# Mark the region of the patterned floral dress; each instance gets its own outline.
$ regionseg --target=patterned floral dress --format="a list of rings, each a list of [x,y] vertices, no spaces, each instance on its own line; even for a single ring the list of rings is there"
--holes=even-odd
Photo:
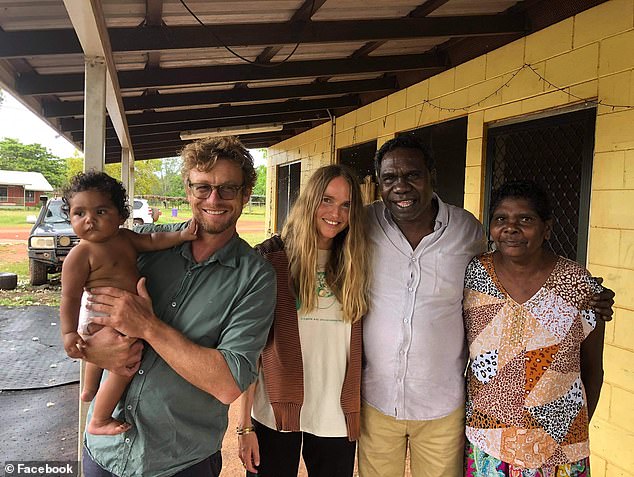
[[[515,302],[500,283],[494,269],[492,252],[473,259],[467,267],[463,307],[470,357],[468,373],[466,477],[508,476],[529,477],[589,477],[588,415],[584,388],[580,374],[580,345],[596,325],[594,313],[588,305],[589,297],[602,289],[584,268],[560,256],[551,274],[535,295],[522,304]]]

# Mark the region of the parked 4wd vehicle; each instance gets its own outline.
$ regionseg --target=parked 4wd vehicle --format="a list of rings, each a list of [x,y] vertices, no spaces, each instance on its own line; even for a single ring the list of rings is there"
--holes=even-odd
[[[161,214],[161,209],[149,207],[148,201],[144,199],[135,198],[133,205],[133,221],[134,225],[151,224],[158,220],[158,219]]]
[[[48,279],[48,274],[61,271],[62,263],[72,247],[79,242],[79,238],[74,234],[68,217],[62,211],[62,198],[47,199],[46,195],[41,197],[42,207],[30,234],[28,241],[29,271],[31,285],[40,285],[46,283]]]

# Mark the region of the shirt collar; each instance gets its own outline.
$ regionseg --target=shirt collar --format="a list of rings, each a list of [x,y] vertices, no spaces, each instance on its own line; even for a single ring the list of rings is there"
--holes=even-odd
[[[180,245],[180,252],[183,257],[189,261],[195,263],[195,266],[203,266],[217,261],[222,265],[237,269],[238,264],[239,248],[241,240],[236,232],[224,246],[204,261],[196,264],[192,254],[191,246],[191,242],[186,242]]]
[[[442,227],[447,227],[449,220],[449,209],[446,203],[444,203],[436,193],[433,193],[433,198],[437,201],[438,207],[438,212],[436,216],[434,230],[437,230]]]
[[[431,200],[436,200],[438,207],[438,211],[435,220],[434,231],[438,230],[443,227],[447,226],[449,218],[449,210],[446,204],[442,201],[438,195],[434,192]],[[390,226],[400,231],[391,214],[383,202],[382,201],[383,211],[383,217]]]

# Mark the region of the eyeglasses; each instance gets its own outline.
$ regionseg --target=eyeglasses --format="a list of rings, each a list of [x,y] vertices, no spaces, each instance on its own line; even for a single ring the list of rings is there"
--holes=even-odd
[[[232,200],[236,198],[239,192],[245,185],[214,185],[203,183],[192,183],[188,181],[188,186],[191,190],[194,197],[198,199],[207,199],[212,193],[214,189],[215,189],[222,200]]]

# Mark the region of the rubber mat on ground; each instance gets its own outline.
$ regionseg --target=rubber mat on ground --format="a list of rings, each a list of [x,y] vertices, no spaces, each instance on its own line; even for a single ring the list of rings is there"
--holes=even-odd
[[[0,458],[4,461],[20,460],[29,461],[77,461],[78,422],[79,418],[78,407],[78,383],[52,388],[0,392],[0,409],[2,409],[2,426],[0,426]],[[50,473],[38,475],[54,475]]]
[[[31,306],[27,307],[0,307],[0,390],[19,390],[51,387],[79,381],[79,361],[68,357],[64,350],[60,334],[59,311],[58,307],[40,306]]]

